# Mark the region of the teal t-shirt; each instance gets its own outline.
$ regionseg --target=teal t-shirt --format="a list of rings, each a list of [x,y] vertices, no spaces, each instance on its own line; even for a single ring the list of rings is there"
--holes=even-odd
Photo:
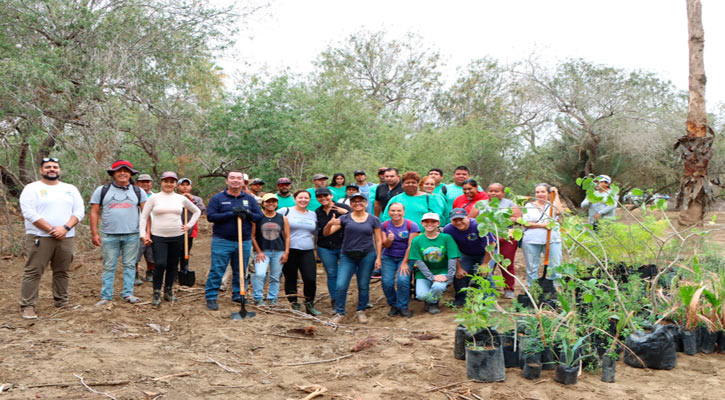
[[[441,220],[441,227],[448,223],[449,213],[446,201],[442,196],[434,194],[432,195],[428,194],[419,196],[410,196],[405,193],[402,193],[395,196],[391,199],[380,217],[382,222],[390,219],[388,212],[389,205],[396,202],[403,204],[405,208],[405,218],[410,220],[421,226],[421,221],[422,217],[425,213],[432,212],[438,214]]]
[[[307,207],[307,210],[315,212],[314,211],[322,205],[317,201],[315,191],[316,190],[314,187],[312,188],[305,189],[310,193],[311,198],[310,202]]]
[[[278,205],[277,209],[283,208],[286,207],[291,207],[295,206],[295,203],[294,198],[290,192],[290,195],[286,197],[280,196],[279,194],[275,194],[278,200]]]
[[[374,214],[374,201],[375,203],[376,190],[378,186],[378,184],[374,184],[374,185],[370,187],[368,197],[368,204],[367,209],[368,213],[375,215]]]
[[[340,188],[337,188],[332,186],[328,186],[328,187],[332,193],[333,197],[333,201],[338,201],[342,199],[346,198],[346,187],[344,186]]]
[[[445,233],[440,233],[435,239],[430,239],[424,234],[417,235],[411,242],[409,257],[410,260],[420,260],[424,262],[433,275],[448,275],[448,259],[460,258],[460,253],[453,237]],[[425,276],[416,268],[416,279],[425,279]]]
[[[461,186],[457,186],[454,182],[446,185],[447,194],[445,195],[449,209],[452,209],[453,202],[459,197],[464,194]]]

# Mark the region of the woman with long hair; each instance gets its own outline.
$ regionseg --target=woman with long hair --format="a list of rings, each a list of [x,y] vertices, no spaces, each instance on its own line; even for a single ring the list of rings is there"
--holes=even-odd
[[[269,305],[276,305],[278,301],[278,294],[283,263],[284,265],[289,257],[290,245],[290,228],[288,218],[277,212],[278,200],[274,194],[268,193],[262,197],[262,206],[263,218],[258,222],[252,224],[252,244],[256,254],[255,259],[255,271],[252,277],[253,289],[253,300],[256,305],[265,305],[264,298],[264,285],[269,268],[269,284],[267,298]]]
[[[333,174],[332,179],[332,184],[328,187],[332,193],[332,200],[336,202],[346,198],[346,179],[343,173],[338,172],[338,173]]]
[[[559,197],[557,188],[544,183],[535,185],[535,201],[527,203],[525,207],[526,211],[522,216],[526,223],[522,241],[522,249],[526,261],[527,279],[527,286],[531,285],[539,276],[540,256],[546,251],[547,239],[547,231],[551,230],[549,241],[549,266],[553,269],[549,272],[554,280],[558,280],[559,274],[554,269],[560,265],[562,253],[561,240],[558,224],[550,228],[551,217],[552,213],[554,222],[561,215],[562,207]],[[550,199],[552,194],[554,198],[553,204]]]

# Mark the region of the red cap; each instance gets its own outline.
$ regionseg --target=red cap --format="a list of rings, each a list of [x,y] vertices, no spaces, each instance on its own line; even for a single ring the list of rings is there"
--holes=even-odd
[[[136,175],[139,171],[134,170],[132,165],[130,161],[124,160],[118,160],[113,163],[110,169],[107,170],[107,173],[112,176],[114,172],[122,168],[126,168],[130,171],[132,175]]]

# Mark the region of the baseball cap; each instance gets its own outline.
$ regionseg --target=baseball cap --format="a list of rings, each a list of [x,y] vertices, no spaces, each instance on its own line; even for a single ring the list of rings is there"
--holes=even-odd
[[[259,184],[264,185],[265,183],[262,179],[258,178],[256,178],[251,181],[250,185]]]
[[[148,174],[140,174],[137,178],[136,180],[137,182],[142,181],[153,181],[152,177]]]
[[[456,208],[451,211],[450,218],[451,220],[459,218],[468,218],[468,214],[466,210],[463,208]]]
[[[243,180],[245,181],[249,181],[249,177],[248,174],[244,173],[241,175],[243,176]]]
[[[359,170],[355,170],[354,172],[354,176],[362,174],[362,175],[366,175],[366,174],[365,170],[361,169]]]
[[[327,179],[329,178],[324,174],[318,173],[319,174],[314,174],[312,179],[314,180]]]
[[[379,169],[378,167],[377,173],[379,176],[382,172],[383,174],[387,169],[387,167],[380,167]]]
[[[357,193],[353,193],[349,198],[351,200],[357,198],[361,198],[365,200],[367,200],[366,196],[359,192],[355,192]]]
[[[262,198],[262,202],[265,202],[272,199],[276,201],[278,201],[278,199],[275,194],[271,193],[266,193]]]
[[[134,170],[132,166],[132,163],[126,160],[117,160],[112,164],[111,168],[107,170],[107,173],[112,176],[114,172],[122,168],[126,168],[130,171],[132,175],[134,175],[138,174],[138,171]]]
[[[284,177],[277,179],[277,185],[284,184],[290,184],[293,182],[288,178]]]
[[[421,221],[430,220],[434,220],[440,222],[440,218],[438,214],[437,213],[429,212],[422,215]]]
[[[323,188],[316,189],[315,194],[316,198],[317,196],[326,195],[332,195],[332,193],[329,188],[325,187],[321,187]]]
[[[179,179],[178,184],[181,184],[186,182],[190,184],[191,186],[192,182],[189,178],[184,177],[186,178],[183,178]]]
[[[351,183],[346,185],[346,189],[354,188],[359,190],[359,186],[357,184]]]
[[[609,176],[605,175],[600,175],[595,178],[595,181],[602,181],[611,184],[611,179]]]
[[[163,172],[160,178],[162,180],[168,178],[172,178],[178,181],[178,177],[176,173],[172,171],[165,171],[167,172]]]

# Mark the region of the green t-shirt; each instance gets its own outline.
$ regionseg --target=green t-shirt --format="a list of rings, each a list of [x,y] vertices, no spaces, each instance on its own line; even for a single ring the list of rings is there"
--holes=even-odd
[[[430,239],[424,234],[417,235],[411,242],[409,257],[410,260],[423,260],[433,275],[448,275],[448,260],[454,258],[460,258],[460,253],[453,237],[445,233],[441,233],[434,239]],[[416,279],[425,279],[425,276],[416,268]]]
[[[448,222],[449,212],[446,201],[442,196],[434,194],[432,195],[428,194],[420,196],[410,196],[405,193],[402,193],[395,196],[391,199],[380,217],[382,223],[383,222],[390,219],[388,212],[389,205],[396,202],[403,204],[405,208],[405,218],[414,222],[421,226],[421,221],[422,217],[425,213],[432,212],[438,214],[441,220],[441,226],[445,226]]]
[[[437,194],[441,194],[441,195],[445,196],[444,193],[442,193],[443,188],[447,185],[442,183],[441,183],[434,188],[433,193]]]
[[[310,202],[307,207],[307,210],[313,212],[322,205],[317,201],[315,191],[316,190],[314,187],[312,188],[305,189],[310,193],[311,198]]]
[[[346,187],[344,186],[340,188],[337,188],[332,186],[328,186],[328,187],[332,193],[333,197],[333,201],[338,201],[342,199],[346,198]]]
[[[286,207],[294,207],[295,203],[294,198],[290,192],[290,195],[286,197],[283,197],[278,194],[276,194],[276,196],[278,200],[278,205],[277,209],[283,208]]]
[[[448,208],[452,209],[453,202],[459,197],[464,194],[463,191],[462,186],[458,186],[454,183],[446,185],[447,194],[445,196],[447,200]]]

